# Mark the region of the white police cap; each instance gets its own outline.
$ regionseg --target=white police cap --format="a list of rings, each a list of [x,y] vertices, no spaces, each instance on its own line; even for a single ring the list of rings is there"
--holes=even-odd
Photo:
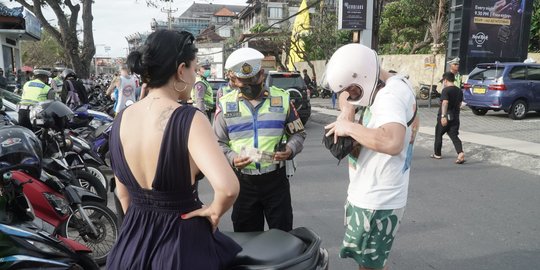
[[[455,58],[447,62],[449,64],[459,64],[460,60],[460,58],[458,57]]]
[[[255,76],[261,69],[262,64],[263,54],[257,50],[250,48],[241,48],[236,50],[230,55],[226,61],[225,66],[226,69],[232,71],[236,77],[241,78],[249,78]]]
[[[34,75],[42,75],[51,76],[51,72],[50,72],[46,70],[40,69],[34,69],[33,72]]]

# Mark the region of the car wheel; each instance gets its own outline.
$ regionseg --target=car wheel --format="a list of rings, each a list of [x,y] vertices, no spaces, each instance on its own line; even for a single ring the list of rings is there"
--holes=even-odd
[[[518,120],[524,119],[526,115],[528,110],[528,106],[525,100],[516,100],[512,105],[510,109],[509,116],[511,119]]]
[[[482,116],[486,114],[488,110],[483,108],[479,108],[471,107],[471,109],[473,113],[474,114],[480,116]]]

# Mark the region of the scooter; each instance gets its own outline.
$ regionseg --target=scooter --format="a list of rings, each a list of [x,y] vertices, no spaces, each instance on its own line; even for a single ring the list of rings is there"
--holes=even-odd
[[[328,269],[329,259],[327,250],[321,247],[321,239],[316,233],[309,229],[304,227],[300,227],[294,229],[289,232],[273,229],[263,232],[247,232],[243,233],[223,232],[239,244],[243,249],[236,257],[229,270],[261,270],[265,269],[280,270],[324,270]]]
[[[423,100],[427,100],[429,97],[429,86],[428,84],[420,83],[419,98]],[[436,90],[437,86],[438,85],[431,85],[431,99],[435,99],[440,97],[442,95]]]
[[[28,201],[23,192],[23,185],[30,183],[28,182],[21,183],[13,180],[12,174],[3,170],[2,177],[2,182],[0,185],[0,206],[3,206],[0,224],[0,246],[4,248],[0,252],[0,269],[78,269],[97,270],[99,267],[88,254],[92,251],[84,246],[76,242],[63,237],[52,237],[40,230],[31,223],[35,217]]]
[[[325,97],[329,97],[329,99],[332,95],[332,91],[328,89],[324,88],[322,88],[321,91],[321,96],[324,100]]]

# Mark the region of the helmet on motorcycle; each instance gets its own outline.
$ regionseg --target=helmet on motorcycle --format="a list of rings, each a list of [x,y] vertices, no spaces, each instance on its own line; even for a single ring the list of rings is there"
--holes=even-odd
[[[77,78],[77,76],[75,72],[71,69],[65,69],[62,71],[61,78],[62,80],[66,80],[69,77]]]
[[[2,173],[13,170],[22,169],[29,173],[32,176],[39,178],[41,173],[42,151],[41,142],[31,130],[20,126],[13,125],[0,127],[0,170]]]
[[[58,131],[62,131],[66,128],[68,123],[72,118],[74,114],[72,110],[66,105],[59,101],[45,101],[37,104],[30,110],[30,119],[34,127],[40,127],[53,129]]]
[[[354,43],[343,46],[336,50],[327,64],[323,85],[338,93],[343,91],[350,86],[357,86],[360,90],[359,95],[352,100],[348,102],[355,105],[366,106],[371,105],[375,96],[375,92],[379,81],[379,76],[380,68],[377,53],[371,49],[363,45]]]

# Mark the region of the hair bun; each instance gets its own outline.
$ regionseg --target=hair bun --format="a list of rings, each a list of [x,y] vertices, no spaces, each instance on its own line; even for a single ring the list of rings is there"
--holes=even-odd
[[[142,60],[143,56],[141,52],[137,50],[130,53],[127,59],[127,65],[130,70],[134,73],[141,75],[145,73],[146,68],[144,65]]]

